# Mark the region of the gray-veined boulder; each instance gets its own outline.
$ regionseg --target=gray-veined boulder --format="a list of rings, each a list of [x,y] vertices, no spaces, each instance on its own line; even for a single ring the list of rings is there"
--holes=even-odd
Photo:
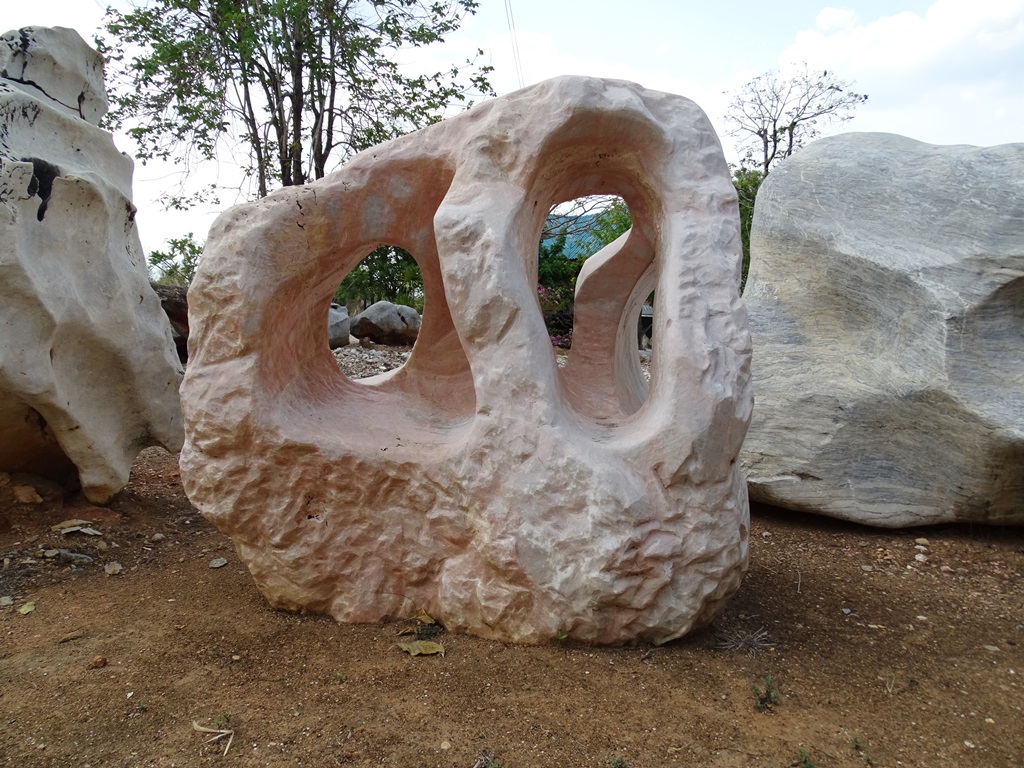
[[[887,528],[960,521],[997,524],[1024,523],[1024,143],[989,147],[931,145],[890,134],[847,134],[818,141],[792,156],[771,173],[758,193],[752,237],[750,275],[745,293],[755,348],[753,369],[757,404],[742,456],[752,500]]]

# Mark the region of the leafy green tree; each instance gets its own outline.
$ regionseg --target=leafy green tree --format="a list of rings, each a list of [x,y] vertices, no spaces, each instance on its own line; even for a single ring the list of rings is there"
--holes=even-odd
[[[198,161],[213,159],[224,144],[240,146],[248,156],[241,166],[259,198],[278,186],[298,185],[323,176],[352,153],[441,118],[449,107],[468,104],[472,94],[493,94],[487,75],[491,68],[470,62],[433,73],[410,75],[399,69],[396,52],[443,42],[445,35],[459,28],[466,13],[476,13],[477,0],[142,0],[125,12],[109,7],[104,24],[108,39],[97,38],[97,45],[107,58],[111,98],[110,128],[124,128],[137,142],[138,159],[169,158],[190,168]],[[170,205],[186,206],[198,198],[169,197]]]
[[[189,286],[202,257],[203,246],[195,241],[193,233],[189,232],[185,237],[169,239],[166,251],[152,251],[148,257],[149,270],[158,283],[169,285]]]
[[[421,272],[412,255],[402,249],[391,246],[385,246],[377,249],[358,264],[343,280],[335,295],[335,300],[342,304],[354,300],[363,300],[368,305],[383,300],[410,306],[422,313],[424,302],[424,294]]]
[[[750,235],[756,195],[764,178],[762,170],[741,166],[733,169],[733,183],[738,195],[742,246],[743,256],[741,286],[741,293],[745,285],[749,269],[750,253]]]
[[[753,164],[765,176],[780,161],[808,142],[818,137],[823,123],[849,120],[855,108],[866,101],[869,96],[851,91],[849,84],[837,78],[833,71],[811,72],[805,64],[800,72],[786,79],[778,71],[770,71],[751,80],[734,95],[725,117],[733,127],[729,134],[740,138],[745,164]]]
[[[593,225],[588,234],[590,245],[588,249],[595,253],[615,240],[632,226],[630,212],[625,202],[620,198],[615,198],[609,205],[594,216]]]

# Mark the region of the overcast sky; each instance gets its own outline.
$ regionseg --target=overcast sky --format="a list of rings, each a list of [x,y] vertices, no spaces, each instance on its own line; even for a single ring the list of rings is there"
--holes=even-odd
[[[832,131],[889,131],[932,143],[988,145],[1024,141],[1024,0],[856,0],[830,6],[814,0],[703,2],[677,0],[510,0],[525,85],[563,73],[630,79],[650,88],[683,94],[700,104],[718,129],[729,160],[736,160],[734,144],[722,119],[731,93],[758,74],[799,62],[834,72],[870,98],[853,119]],[[432,55],[438,66],[463,59],[479,47],[495,69],[491,79],[500,95],[519,88],[505,0],[480,0],[480,11]],[[152,202],[172,180],[166,168],[136,167],[135,194],[140,230],[146,251],[162,247],[164,240],[193,230],[201,242],[215,213],[185,215],[160,211]],[[116,0],[8,0],[0,17],[4,30],[33,25],[73,27],[92,42],[107,4],[124,5]],[[130,151],[127,140],[119,136],[117,146]],[[222,167],[221,175],[230,176],[231,167]]]

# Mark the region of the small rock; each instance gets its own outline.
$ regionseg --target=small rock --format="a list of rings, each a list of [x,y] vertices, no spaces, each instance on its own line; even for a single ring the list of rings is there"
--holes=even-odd
[[[440,747],[443,751],[447,751],[451,749],[451,745],[450,742],[446,741],[442,741]]]
[[[927,554],[921,553],[916,554],[914,559],[919,562],[926,563],[929,559]]]
[[[964,740],[964,745],[970,749],[975,749],[976,745],[972,742],[969,740]]]
[[[43,552],[44,557],[48,558],[52,558],[56,557],[59,553],[59,549],[48,549]]]
[[[105,667],[109,663],[107,657],[99,655],[96,656],[88,663],[87,668],[90,669],[97,669]]]
[[[113,561],[104,565],[104,570],[108,576],[117,575],[123,571],[123,566],[119,562]]]
[[[149,539],[154,542],[159,542],[165,540],[166,538],[165,534],[161,533],[154,533]]]
[[[848,608],[842,608],[841,610],[844,615],[850,615],[852,612],[852,610]]]
[[[215,569],[220,568],[228,564],[228,559],[221,557],[220,558],[216,558],[210,561],[209,568]]]
[[[39,504],[43,502],[42,498],[32,486],[22,485],[17,486],[13,486],[12,491],[17,502],[30,504]]]
[[[2,596],[0,599],[0,607],[8,607],[14,605],[14,600],[12,596]]]
[[[990,717],[986,717],[984,721],[984,722],[988,724],[992,724],[996,723],[994,719]]]
[[[915,549],[921,552],[925,553],[929,552],[929,548],[926,546],[918,544],[919,545],[915,545]]]
[[[947,565],[942,565],[939,570],[943,573],[948,574],[952,574],[957,573],[955,569]]]
[[[986,650],[992,652],[998,652],[1000,651],[999,647],[992,645],[983,645],[982,647]]]
[[[918,538],[916,539],[915,540],[915,544],[923,546],[929,546],[929,540],[926,538]]]
[[[867,572],[872,572],[874,569],[874,567],[870,565],[862,565],[861,567],[862,571]]]

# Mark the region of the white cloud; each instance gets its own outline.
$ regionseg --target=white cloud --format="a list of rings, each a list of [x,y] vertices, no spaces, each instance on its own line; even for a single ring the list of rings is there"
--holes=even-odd
[[[827,9],[818,15],[817,28],[800,31],[779,58],[781,67],[797,61],[836,72],[841,79],[854,82],[856,91],[869,94],[869,101],[842,130],[879,130],[901,133],[933,143],[1006,143],[1024,140],[1024,90],[1019,85],[1024,66],[1024,0],[936,0],[923,15],[906,11],[865,22],[853,21],[836,9]]]
[[[850,9],[827,7],[820,11],[816,18],[816,26],[817,30],[823,33],[827,33],[851,28],[856,23],[856,13]]]

